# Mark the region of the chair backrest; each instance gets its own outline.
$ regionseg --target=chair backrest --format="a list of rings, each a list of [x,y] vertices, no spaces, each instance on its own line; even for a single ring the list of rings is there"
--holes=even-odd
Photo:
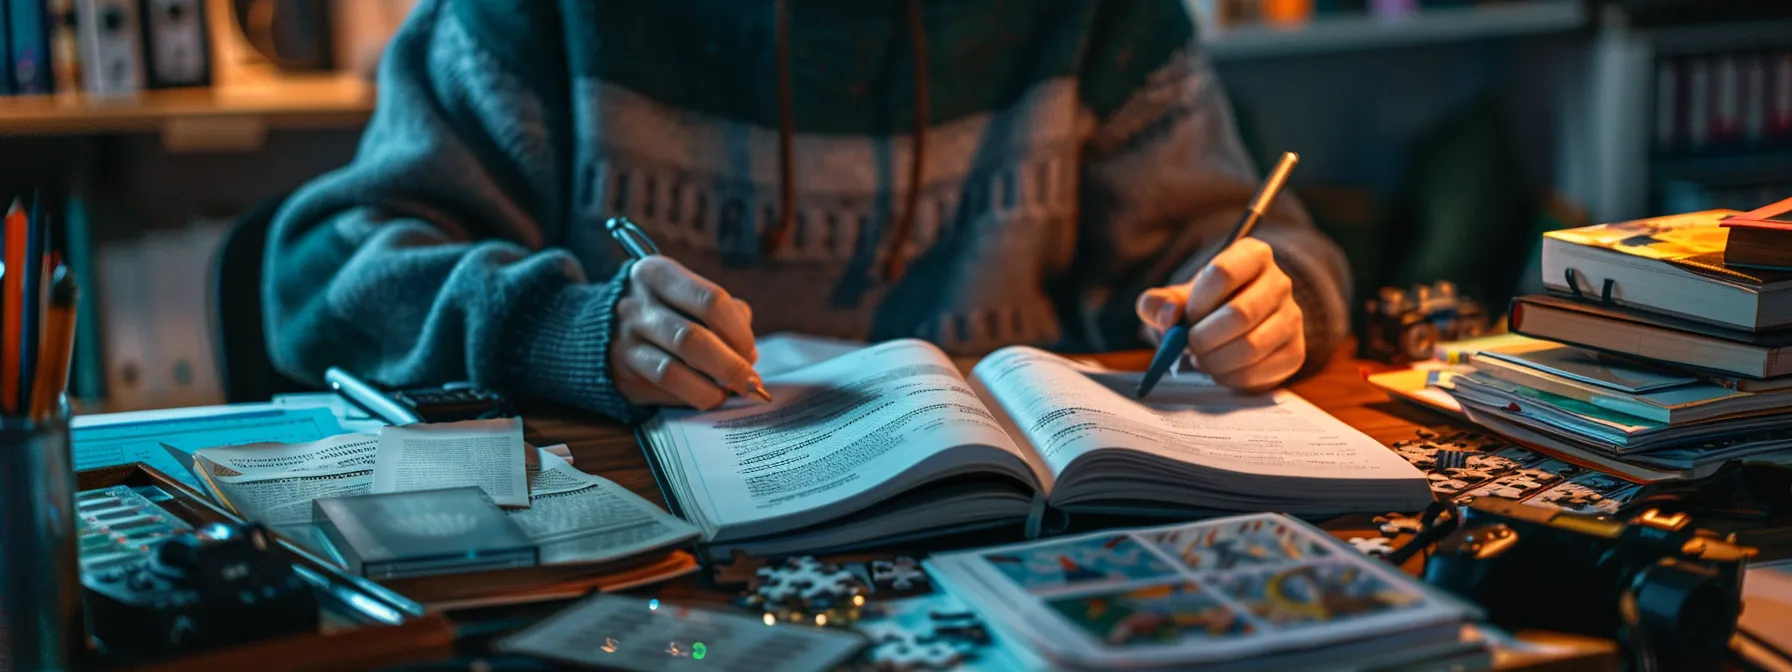
[[[243,214],[226,235],[213,260],[210,314],[218,360],[217,364],[227,401],[232,403],[268,400],[272,395],[315,389],[288,378],[275,369],[269,356],[264,332],[261,287],[264,253],[273,219],[285,199],[284,195],[260,204]]]

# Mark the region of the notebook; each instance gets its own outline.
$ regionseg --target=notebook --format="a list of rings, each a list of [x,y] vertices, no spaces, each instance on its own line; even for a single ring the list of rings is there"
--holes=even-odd
[[[1166,380],[1145,404],[1131,398],[1140,374],[1108,372],[1030,347],[1006,348],[983,359],[966,378],[935,345],[906,338],[870,346],[813,365],[765,377],[776,402],[760,406],[740,399],[712,412],[667,408],[641,427],[642,445],[658,472],[670,507],[700,527],[714,557],[737,550],[760,556],[844,550],[991,526],[1022,524],[1027,534],[1049,533],[1044,520],[1077,514],[1189,517],[1229,512],[1277,511],[1313,515],[1419,509],[1431,501],[1426,476],[1375,441],[1289,392],[1241,394],[1188,374]]]
[[[1611,283],[1610,300],[1616,304],[1749,331],[1764,330],[1792,325],[1792,273],[1726,267],[1723,259],[1727,229],[1720,227],[1725,218],[1739,213],[1732,210],[1710,210],[1678,215],[1549,232],[1544,234],[1542,253],[1543,284],[1554,291],[1604,298],[1607,280]],[[1571,270],[1575,282],[1568,283]]]
[[[1474,355],[1470,361],[1478,371],[1491,377],[1670,426],[1678,426],[1719,419],[1727,416],[1773,410],[1792,405],[1792,395],[1781,393],[1751,393],[1707,382],[1690,375],[1661,370],[1640,363],[1556,343],[1543,343],[1491,350]]]

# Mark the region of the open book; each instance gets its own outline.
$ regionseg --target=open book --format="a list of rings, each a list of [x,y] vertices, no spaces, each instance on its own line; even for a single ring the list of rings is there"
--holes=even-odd
[[[1139,374],[1102,371],[1037,349],[1016,347],[992,353],[965,378],[943,352],[925,341],[895,340],[854,351],[814,365],[766,376],[776,402],[760,406],[736,400],[716,411],[664,410],[641,428],[644,442],[675,505],[700,528],[712,552],[734,548],[761,555],[841,549],[936,533],[1026,520],[1035,535],[1046,511],[1182,517],[1261,511],[1313,514],[1418,510],[1431,501],[1426,476],[1386,448],[1291,393],[1241,394],[1189,375],[1164,380],[1145,404],[1130,398]]]

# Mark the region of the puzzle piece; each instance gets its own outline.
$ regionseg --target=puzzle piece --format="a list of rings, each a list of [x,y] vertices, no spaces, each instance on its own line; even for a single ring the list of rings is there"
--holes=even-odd
[[[1346,539],[1356,550],[1372,557],[1385,557],[1393,552],[1393,548],[1389,539],[1384,537],[1365,538],[1359,537]]]
[[[738,585],[751,583],[758,575],[758,571],[766,565],[766,561],[763,557],[751,556],[738,549],[734,549],[729,562],[725,563],[718,562],[713,564],[713,573],[712,578],[715,584],[722,586]]]
[[[872,586],[877,590],[901,593],[925,590],[930,587],[929,577],[913,557],[898,557],[887,561],[882,560],[872,561],[869,565]]]
[[[818,600],[844,600],[864,592],[860,579],[837,564],[821,562],[810,556],[792,557],[776,567],[762,567],[755,572],[760,584],[754,591],[768,603],[787,603],[792,601],[811,602]]]
[[[1386,536],[1396,536],[1402,534],[1417,534],[1422,528],[1422,523],[1420,519],[1407,516],[1397,513],[1388,513],[1387,515],[1373,517],[1373,522],[1379,526],[1379,530]]]
[[[776,622],[802,623],[820,626],[839,627],[849,626],[859,619],[868,587],[860,577],[836,564],[820,562],[811,556],[792,557],[774,566],[762,567],[755,572],[755,586],[735,598],[734,604],[743,608],[760,611]]]
[[[892,639],[885,639],[872,648],[866,658],[872,669],[880,671],[903,672],[926,670],[949,670],[967,660],[967,653],[951,643],[943,641],[921,641],[911,633],[901,633]]]

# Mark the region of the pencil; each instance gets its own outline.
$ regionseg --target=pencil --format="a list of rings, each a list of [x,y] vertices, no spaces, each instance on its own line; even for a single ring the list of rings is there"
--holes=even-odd
[[[20,201],[15,200],[5,216],[4,263],[5,277],[0,283],[0,301],[5,304],[0,319],[0,363],[5,363],[0,368],[0,405],[6,413],[19,413],[21,374],[18,365],[20,361],[24,310],[27,298],[23,295],[23,282],[25,274],[26,236],[27,218]]]
[[[30,419],[38,420],[45,419],[55,412],[66,386],[75,334],[76,313],[79,291],[72,275],[65,266],[58,266],[55,271],[44,319],[44,333],[41,341],[42,347],[37,363],[37,373],[31,393]]]

